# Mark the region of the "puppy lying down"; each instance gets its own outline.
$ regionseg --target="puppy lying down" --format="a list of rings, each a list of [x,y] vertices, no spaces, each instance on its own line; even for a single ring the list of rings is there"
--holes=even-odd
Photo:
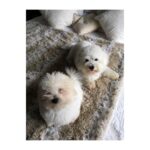
[[[41,115],[47,124],[48,127],[53,126],[57,127],[68,124],[75,121],[78,117],[80,113],[80,109],[83,97],[83,93],[79,79],[78,75],[75,71],[67,69],[67,71],[66,69],[67,75],[60,72],[54,72],[51,74],[47,73],[41,81],[39,85],[39,96],[38,94],[39,107]]]
[[[103,75],[109,77],[113,79],[117,79],[119,78],[119,74],[114,71],[110,68],[108,66],[109,58],[109,54],[106,52],[100,47],[99,46],[86,41],[81,41],[83,42],[80,42],[74,46],[73,46],[68,55],[67,60],[70,64],[74,64],[77,69],[81,74],[83,78],[83,80],[87,85],[90,89],[95,88],[95,81]]]

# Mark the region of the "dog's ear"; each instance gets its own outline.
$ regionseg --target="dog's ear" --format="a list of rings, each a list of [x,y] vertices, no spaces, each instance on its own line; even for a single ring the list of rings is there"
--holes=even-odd
[[[120,79],[119,78],[119,74],[115,71],[108,67],[106,67],[105,72],[104,70],[103,76],[110,78],[114,80]]]

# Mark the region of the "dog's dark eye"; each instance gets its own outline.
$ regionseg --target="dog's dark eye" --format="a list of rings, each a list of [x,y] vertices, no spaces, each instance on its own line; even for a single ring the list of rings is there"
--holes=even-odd
[[[85,59],[85,62],[88,62],[89,60],[90,59]]]
[[[98,61],[97,57],[95,60],[96,61]]]
[[[58,91],[60,92],[58,93],[63,93],[63,89],[61,88],[60,87]]]

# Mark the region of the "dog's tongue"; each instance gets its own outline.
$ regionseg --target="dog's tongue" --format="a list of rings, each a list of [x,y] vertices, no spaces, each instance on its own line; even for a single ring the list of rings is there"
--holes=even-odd
[[[90,74],[94,74],[98,71],[95,70],[91,71],[90,69],[89,72]]]

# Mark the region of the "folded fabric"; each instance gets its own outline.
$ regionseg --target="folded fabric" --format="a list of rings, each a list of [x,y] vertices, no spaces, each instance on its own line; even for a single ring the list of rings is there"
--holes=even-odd
[[[82,16],[73,26],[73,28],[75,31],[76,32],[80,35],[84,35],[84,34],[92,32],[98,29],[99,25],[97,21],[94,19],[95,15],[93,14],[88,14],[90,15]]]

